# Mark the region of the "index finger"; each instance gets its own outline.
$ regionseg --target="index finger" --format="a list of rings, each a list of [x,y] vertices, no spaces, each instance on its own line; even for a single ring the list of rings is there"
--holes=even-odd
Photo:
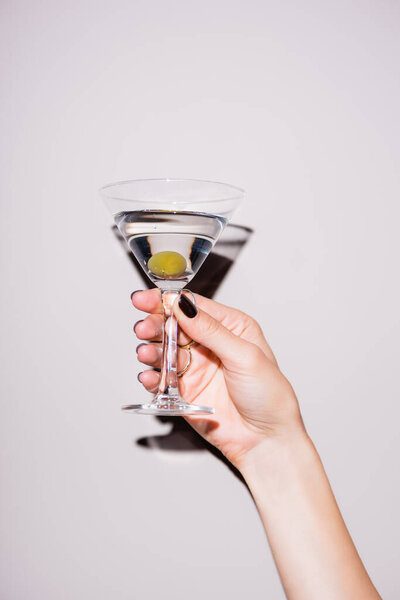
[[[131,299],[133,306],[139,310],[152,314],[162,314],[163,310],[161,298],[161,291],[157,288],[154,288],[146,290],[139,290],[133,293]],[[194,294],[196,305],[210,314],[214,318],[221,322],[228,317],[231,316],[237,315],[238,311],[230,307],[220,304],[215,301],[202,296],[198,294]]]
[[[198,294],[194,294],[196,305],[201,309],[206,312],[231,332],[246,340],[255,344],[262,349],[269,359],[276,363],[276,359],[260,327],[257,322],[246,314],[239,310],[222,304]],[[132,304],[139,310],[153,314],[163,314],[163,309],[161,299],[161,291],[157,288],[134,292],[132,296]]]
[[[157,288],[154,288],[146,290],[139,290],[132,293],[131,299],[133,306],[139,310],[152,314],[163,314],[163,309],[161,299],[161,291]]]

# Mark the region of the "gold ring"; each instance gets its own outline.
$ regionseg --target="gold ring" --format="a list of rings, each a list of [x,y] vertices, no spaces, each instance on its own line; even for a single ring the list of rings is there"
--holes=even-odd
[[[177,344],[180,349],[188,350],[199,343],[195,342],[197,341],[191,340],[190,342],[184,345]]]
[[[188,292],[192,297],[192,301],[195,306],[196,304],[196,302],[195,297],[192,291],[186,288],[185,288],[181,290],[181,293],[186,292]]]
[[[191,364],[192,358],[191,352],[190,348],[187,348],[188,354],[188,359],[186,364],[184,367],[184,368],[177,372],[177,376],[180,377],[182,377],[188,370]]]

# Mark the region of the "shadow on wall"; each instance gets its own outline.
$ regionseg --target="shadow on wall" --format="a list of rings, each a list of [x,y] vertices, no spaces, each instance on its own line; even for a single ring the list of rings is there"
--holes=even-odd
[[[213,297],[253,232],[250,228],[238,225],[229,224],[225,229],[201,268],[190,283],[190,290],[209,298]],[[136,444],[145,448],[165,451],[192,452],[208,451],[224,462],[235,475],[244,481],[240,474],[215,447],[209,444],[191,428],[189,424],[182,418],[166,417],[156,417],[161,423],[172,423],[172,428],[168,434],[144,437],[137,440]],[[113,232],[126,251],[127,255],[141,278],[145,287],[150,288],[155,287],[147,277],[136,259],[128,249],[125,241],[116,226],[113,226]]]

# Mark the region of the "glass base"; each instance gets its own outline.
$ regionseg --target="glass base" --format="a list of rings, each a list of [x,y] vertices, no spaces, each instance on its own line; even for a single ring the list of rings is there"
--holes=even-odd
[[[215,409],[211,407],[203,407],[183,402],[184,401],[164,400],[157,399],[157,400],[147,404],[138,404],[126,405],[122,407],[122,410],[141,414],[165,416],[183,416],[190,415],[213,414],[215,413]]]

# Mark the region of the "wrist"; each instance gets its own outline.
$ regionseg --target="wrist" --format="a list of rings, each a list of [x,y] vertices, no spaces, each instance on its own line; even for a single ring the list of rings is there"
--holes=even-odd
[[[240,456],[235,465],[249,485],[260,476],[263,477],[268,474],[273,474],[275,471],[280,472],[288,467],[292,466],[294,462],[304,457],[317,454],[315,448],[305,429],[301,426],[293,429],[284,433],[267,436],[255,446]]]

